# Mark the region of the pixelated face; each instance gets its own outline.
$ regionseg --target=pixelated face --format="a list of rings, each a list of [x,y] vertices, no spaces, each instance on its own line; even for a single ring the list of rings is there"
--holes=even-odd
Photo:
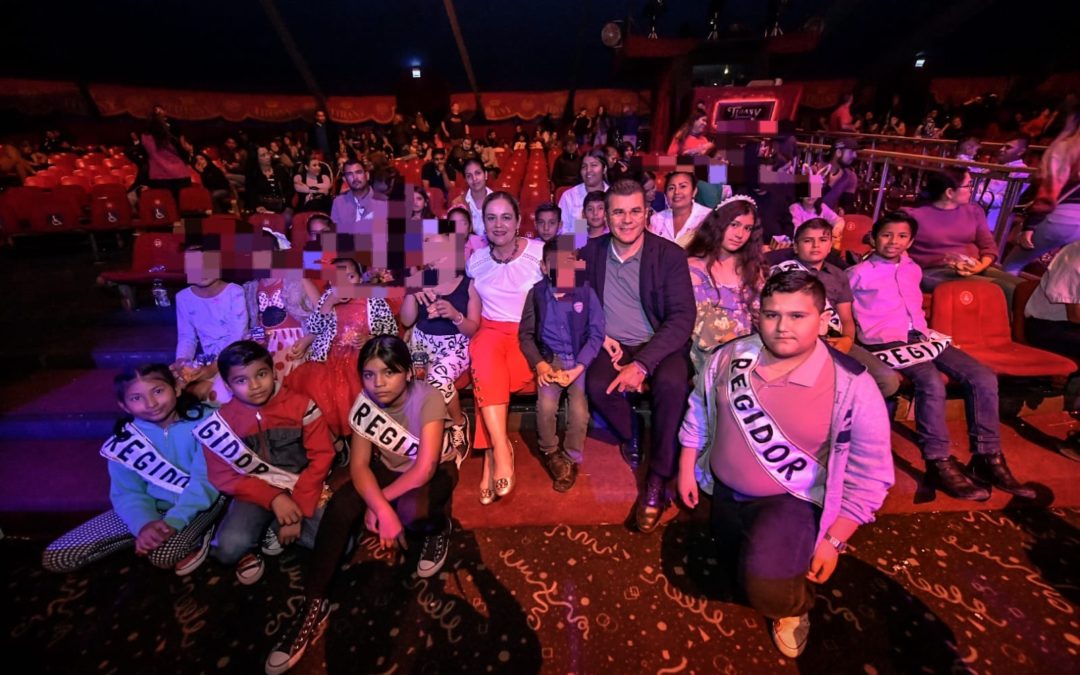
[[[643,197],[639,192],[631,195],[610,195],[609,200],[609,207],[607,213],[609,226],[613,237],[622,244],[629,245],[636,243],[643,235],[646,223],[646,211]]]
[[[564,235],[560,239],[558,248],[545,254],[542,271],[548,278],[549,284],[558,292],[568,292],[577,287],[577,272],[584,269],[584,262],[577,259],[577,254],[573,247],[573,237]]]
[[[394,372],[380,358],[374,357],[363,364],[361,374],[362,384],[367,395],[382,406],[387,406],[397,402],[404,393],[406,389],[411,375],[406,372]]]
[[[877,254],[888,260],[897,260],[909,248],[913,241],[910,225],[905,222],[891,222],[884,225],[874,238],[874,247]]]
[[[246,404],[254,406],[261,406],[267,403],[273,394],[274,390],[274,369],[269,365],[260,359],[246,365],[230,367],[228,373],[222,373],[225,383],[235,398]]]
[[[738,251],[750,240],[755,224],[755,216],[752,214],[746,214],[736,217],[726,229],[724,233],[721,245],[723,249],[729,253],[734,253]]]
[[[590,230],[602,229],[606,223],[605,205],[603,201],[594,201],[587,204],[584,208],[584,215],[587,225]]]
[[[673,210],[677,210],[690,207],[696,194],[696,190],[690,177],[681,173],[673,176],[667,183],[665,190],[668,202]]]
[[[474,162],[470,162],[466,168],[464,174],[466,182],[471,190],[478,193],[484,191],[486,187],[486,172],[481,166]]]
[[[367,171],[361,164],[349,164],[346,168],[344,174],[346,182],[351,190],[358,192],[364,191],[368,186],[369,176]]]
[[[823,262],[832,249],[833,239],[831,231],[821,228],[814,228],[803,231],[795,241],[795,253],[798,259],[805,264],[816,266]]]
[[[355,267],[349,264],[336,264],[334,267],[334,284],[335,288],[346,288],[352,286],[357,286],[361,284],[363,279],[357,272]]]
[[[762,339],[766,347],[775,355],[782,358],[789,358],[805,354],[815,347],[819,336],[824,334],[828,327],[828,316],[818,310],[810,293],[802,292],[794,293],[776,293],[761,300],[760,327]]]
[[[485,233],[490,243],[496,246],[504,245],[513,240],[517,231],[519,220],[514,211],[512,203],[505,199],[494,199],[486,203],[483,214],[484,218]]]
[[[554,238],[558,234],[561,224],[559,219],[554,211],[541,211],[536,218],[536,230],[539,237],[542,241],[548,241]]]
[[[589,189],[598,188],[602,185],[603,180],[604,168],[600,160],[594,157],[585,157],[582,162],[581,171],[581,176],[585,184]]]
[[[120,408],[137,419],[156,424],[162,424],[171,418],[177,408],[177,399],[181,390],[180,386],[171,386],[162,378],[151,375],[147,377],[137,377],[125,386],[122,400],[118,402]]]
[[[184,255],[185,267],[188,283],[203,288],[209,287],[220,279],[221,273],[221,251],[186,251]]]

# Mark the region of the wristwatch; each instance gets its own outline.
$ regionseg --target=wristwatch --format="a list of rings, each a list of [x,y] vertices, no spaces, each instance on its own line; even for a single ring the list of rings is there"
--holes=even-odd
[[[823,538],[837,550],[838,554],[844,554],[848,546],[847,542],[842,541],[826,533]]]

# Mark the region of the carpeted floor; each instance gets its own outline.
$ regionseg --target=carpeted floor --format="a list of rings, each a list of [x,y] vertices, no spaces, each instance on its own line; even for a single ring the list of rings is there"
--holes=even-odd
[[[776,653],[760,616],[731,600],[724,578],[727,562],[699,525],[679,520],[652,536],[637,535],[619,526],[498,528],[455,532],[448,565],[437,579],[423,581],[411,574],[412,560],[395,567],[362,544],[353,564],[339,575],[333,596],[338,605],[325,636],[296,668],[296,673],[752,673],[763,672],[862,673],[956,672],[1041,673],[1073,671],[1080,647],[1079,512],[1075,509],[886,515],[859,533],[832,581],[821,589],[813,612],[810,648],[796,663]],[[231,571],[211,561],[184,580],[122,552],[76,575],[49,575],[38,566],[41,542],[0,541],[7,598],[3,633],[30,673],[260,673],[266,653],[301,601],[305,551],[289,551],[271,562],[261,583],[240,587]]]

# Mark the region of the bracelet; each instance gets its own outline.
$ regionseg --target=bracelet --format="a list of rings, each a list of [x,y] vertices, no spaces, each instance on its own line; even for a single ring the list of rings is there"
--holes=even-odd
[[[452,320],[452,322],[455,326],[459,326],[464,322],[465,318],[466,318],[464,314],[459,312],[459,314],[458,318]]]

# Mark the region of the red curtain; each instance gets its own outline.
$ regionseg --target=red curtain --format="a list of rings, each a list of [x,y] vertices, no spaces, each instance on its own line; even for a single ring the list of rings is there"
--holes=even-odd
[[[559,118],[564,111],[568,95],[566,91],[550,92],[499,92],[481,93],[481,100],[487,120],[496,121],[516,118],[531,120],[549,114]],[[593,114],[599,105],[603,105],[609,114],[620,115],[625,104],[640,114],[648,111],[651,105],[650,92],[618,89],[586,89],[575,92],[575,108],[585,107]],[[457,93],[451,95],[451,103],[459,103],[462,109],[467,111],[475,109],[475,98],[472,93]]]
[[[0,109],[10,109],[28,115],[41,115],[57,113],[80,115],[86,115],[88,110],[80,91],[74,83],[64,82],[0,78]]]

